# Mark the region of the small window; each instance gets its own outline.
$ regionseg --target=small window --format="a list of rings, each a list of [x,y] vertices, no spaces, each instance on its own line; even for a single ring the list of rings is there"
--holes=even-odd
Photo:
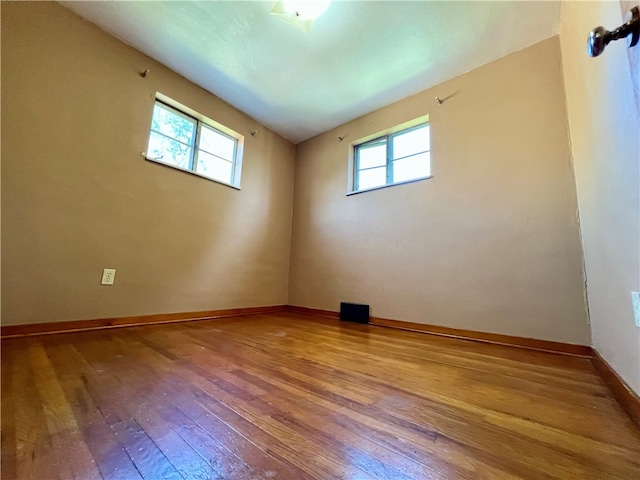
[[[392,134],[383,136],[356,146],[355,151],[355,170],[353,191],[361,191],[430,177],[430,137],[429,124],[427,123]]]
[[[189,114],[160,100],[156,100],[154,107],[147,154],[147,159],[196,174],[235,187],[239,187],[240,171],[240,163],[238,159],[238,137],[222,131],[214,126],[212,121]]]

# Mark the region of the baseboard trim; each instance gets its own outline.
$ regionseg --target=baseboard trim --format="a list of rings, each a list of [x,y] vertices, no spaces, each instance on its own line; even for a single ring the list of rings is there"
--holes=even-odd
[[[640,397],[630,387],[606,361],[594,347],[593,352],[592,362],[596,370],[612,391],[616,400],[631,418],[640,430]]]
[[[494,344],[518,347],[528,349],[575,356],[588,357],[592,357],[592,350],[590,346],[573,344],[537,339],[499,334],[459,329],[447,327],[401,321],[372,317],[369,324],[380,326],[413,331],[435,335]]]
[[[369,324],[372,325],[448,337],[516,347],[548,352],[592,358],[592,350],[590,346],[579,345],[521,337],[474,331],[395,320],[375,317],[371,317]],[[287,310],[294,313],[306,314],[324,317],[339,318],[339,312],[324,310],[313,308],[287,305]]]
[[[634,424],[640,429],[640,398],[603,358],[596,349],[588,346],[520,337],[474,331],[394,320],[375,317],[371,317],[369,325],[405,330],[434,335],[521,348],[559,354],[590,358],[596,370],[611,390],[616,400],[631,419]],[[286,310],[295,313],[312,315],[322,317],[339,318],[338,312],[305,307],[287,305]]]
[[[610,388],[615,398],[636,425],[640,429],[640,398],[594,348],[587,346],[467,330],[424,324],[372,317],[369,325],[405,330],[434,335],[554,353],[591,358],[594,367]],[[87,320],[55,322],[36,324],[0,326],[0,339],[6,339],[32,336],[126,327],[196,321],[223,318],[287,312],[339,319],[339,312],[291,305],[270,306],[159,314]]]
[[[35,324],[0,326],[0,338],[5,339],[40,335],[75,332],[146,325],[196,321],[241,316],[280,313],[288,308],[284,305],[270,306],[226,309],[192,312],[170,313],[99,319],[55,322]]]
[[[335,318],[339,318],[339,312],[318,309],[314,308],[297,306],[287,305],[286,310],[293,313],[305,314],[317,316]]]
[[[278,313],[283,311],[337,319],[340,312],[290,305],[268,306],[189,312],[158,314],[86,320],[55,322],[35,324],[0,326],[0,338],[5,339],[39,335],[134,326],[195,321],[240,316]],[[379,326],[449,337],[557,353],[587,357],[591,358],[593,355],[591,347],[543,340],[474,331],[373,317],[369,324]]]

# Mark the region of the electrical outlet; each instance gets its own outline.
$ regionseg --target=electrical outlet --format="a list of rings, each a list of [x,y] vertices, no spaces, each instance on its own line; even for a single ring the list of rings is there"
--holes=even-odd
[[[636,326],[640,328],[640,293],[638,292],[631,292],[632,301],[635,319]]]
[[[104,269],[103,271],[101,284],[104,285],[113,285],[114,283],[116,270],[114,269]]]

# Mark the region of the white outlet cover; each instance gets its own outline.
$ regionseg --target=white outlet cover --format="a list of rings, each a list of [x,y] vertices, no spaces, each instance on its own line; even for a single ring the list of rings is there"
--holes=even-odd
[[[640,328],[640,293],[638,292],[631,292],[632,301],[635,319],[636,326]]]
[[[104,269],[103,271],[101,283],[103,285],[113,285],[114,283],[116,270],[114,269]]]

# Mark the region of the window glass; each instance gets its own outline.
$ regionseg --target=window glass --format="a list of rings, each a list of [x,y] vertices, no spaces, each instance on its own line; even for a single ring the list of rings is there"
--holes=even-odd
[[[201,150],[198,155],[197,172],[212,178],[226,183],[230,183],[233,166],[232,162],[230,162],[205,152]]]
[[[393,182],[400,182],[428,176],[430,175],[429,168],[429,160],[430,152],[420,154],[393,161]]]
[[[362,147],[359,151],[359,168],[362,169],[386,165],[386,155],[387,149],[386,142],[377,145]]]
[[[235,137],[224,127],[224,133],[211,125],[212,121],[205,123],[205,119],[194,112],[185,108],[190,114],[184,112],[157,100],[154,107],[146,157],[150,160],[194,173],[233,186],[239,187],[239,174],[238,143],[241,136]]]
[[[392,134],[383,136],[356,146],[355,151],[354,179],[353,192],[419,179],[427,178],[431,175],[430,140],[429,136],[430,132],[428,123]]]
[[[184,169],[188,169],[190,165],[192,148],[184,144],[153,131],[150,134],[148,153],[149,158]]]
[[[386,167],[379,167],[360,171],[358,189],[366,189],[384,185],[386,184]]]
[[[411,130],[405,133],[396,134],[393,138],[393,158],[398,159],[421,152],[430,151],[429,127],[426,125],[419,128]]]
[[[236,145],[236,141],[224,135],[205,125],[202,125],[200,134],[199,148],[207,152],[227,160],[232,161],[235,153]]]
[[[190,145],[193,141],[196,129],[197,121],[178,114],[175,110],[156,101],[153,114],[152,129],[153,130],[171,138]]]

